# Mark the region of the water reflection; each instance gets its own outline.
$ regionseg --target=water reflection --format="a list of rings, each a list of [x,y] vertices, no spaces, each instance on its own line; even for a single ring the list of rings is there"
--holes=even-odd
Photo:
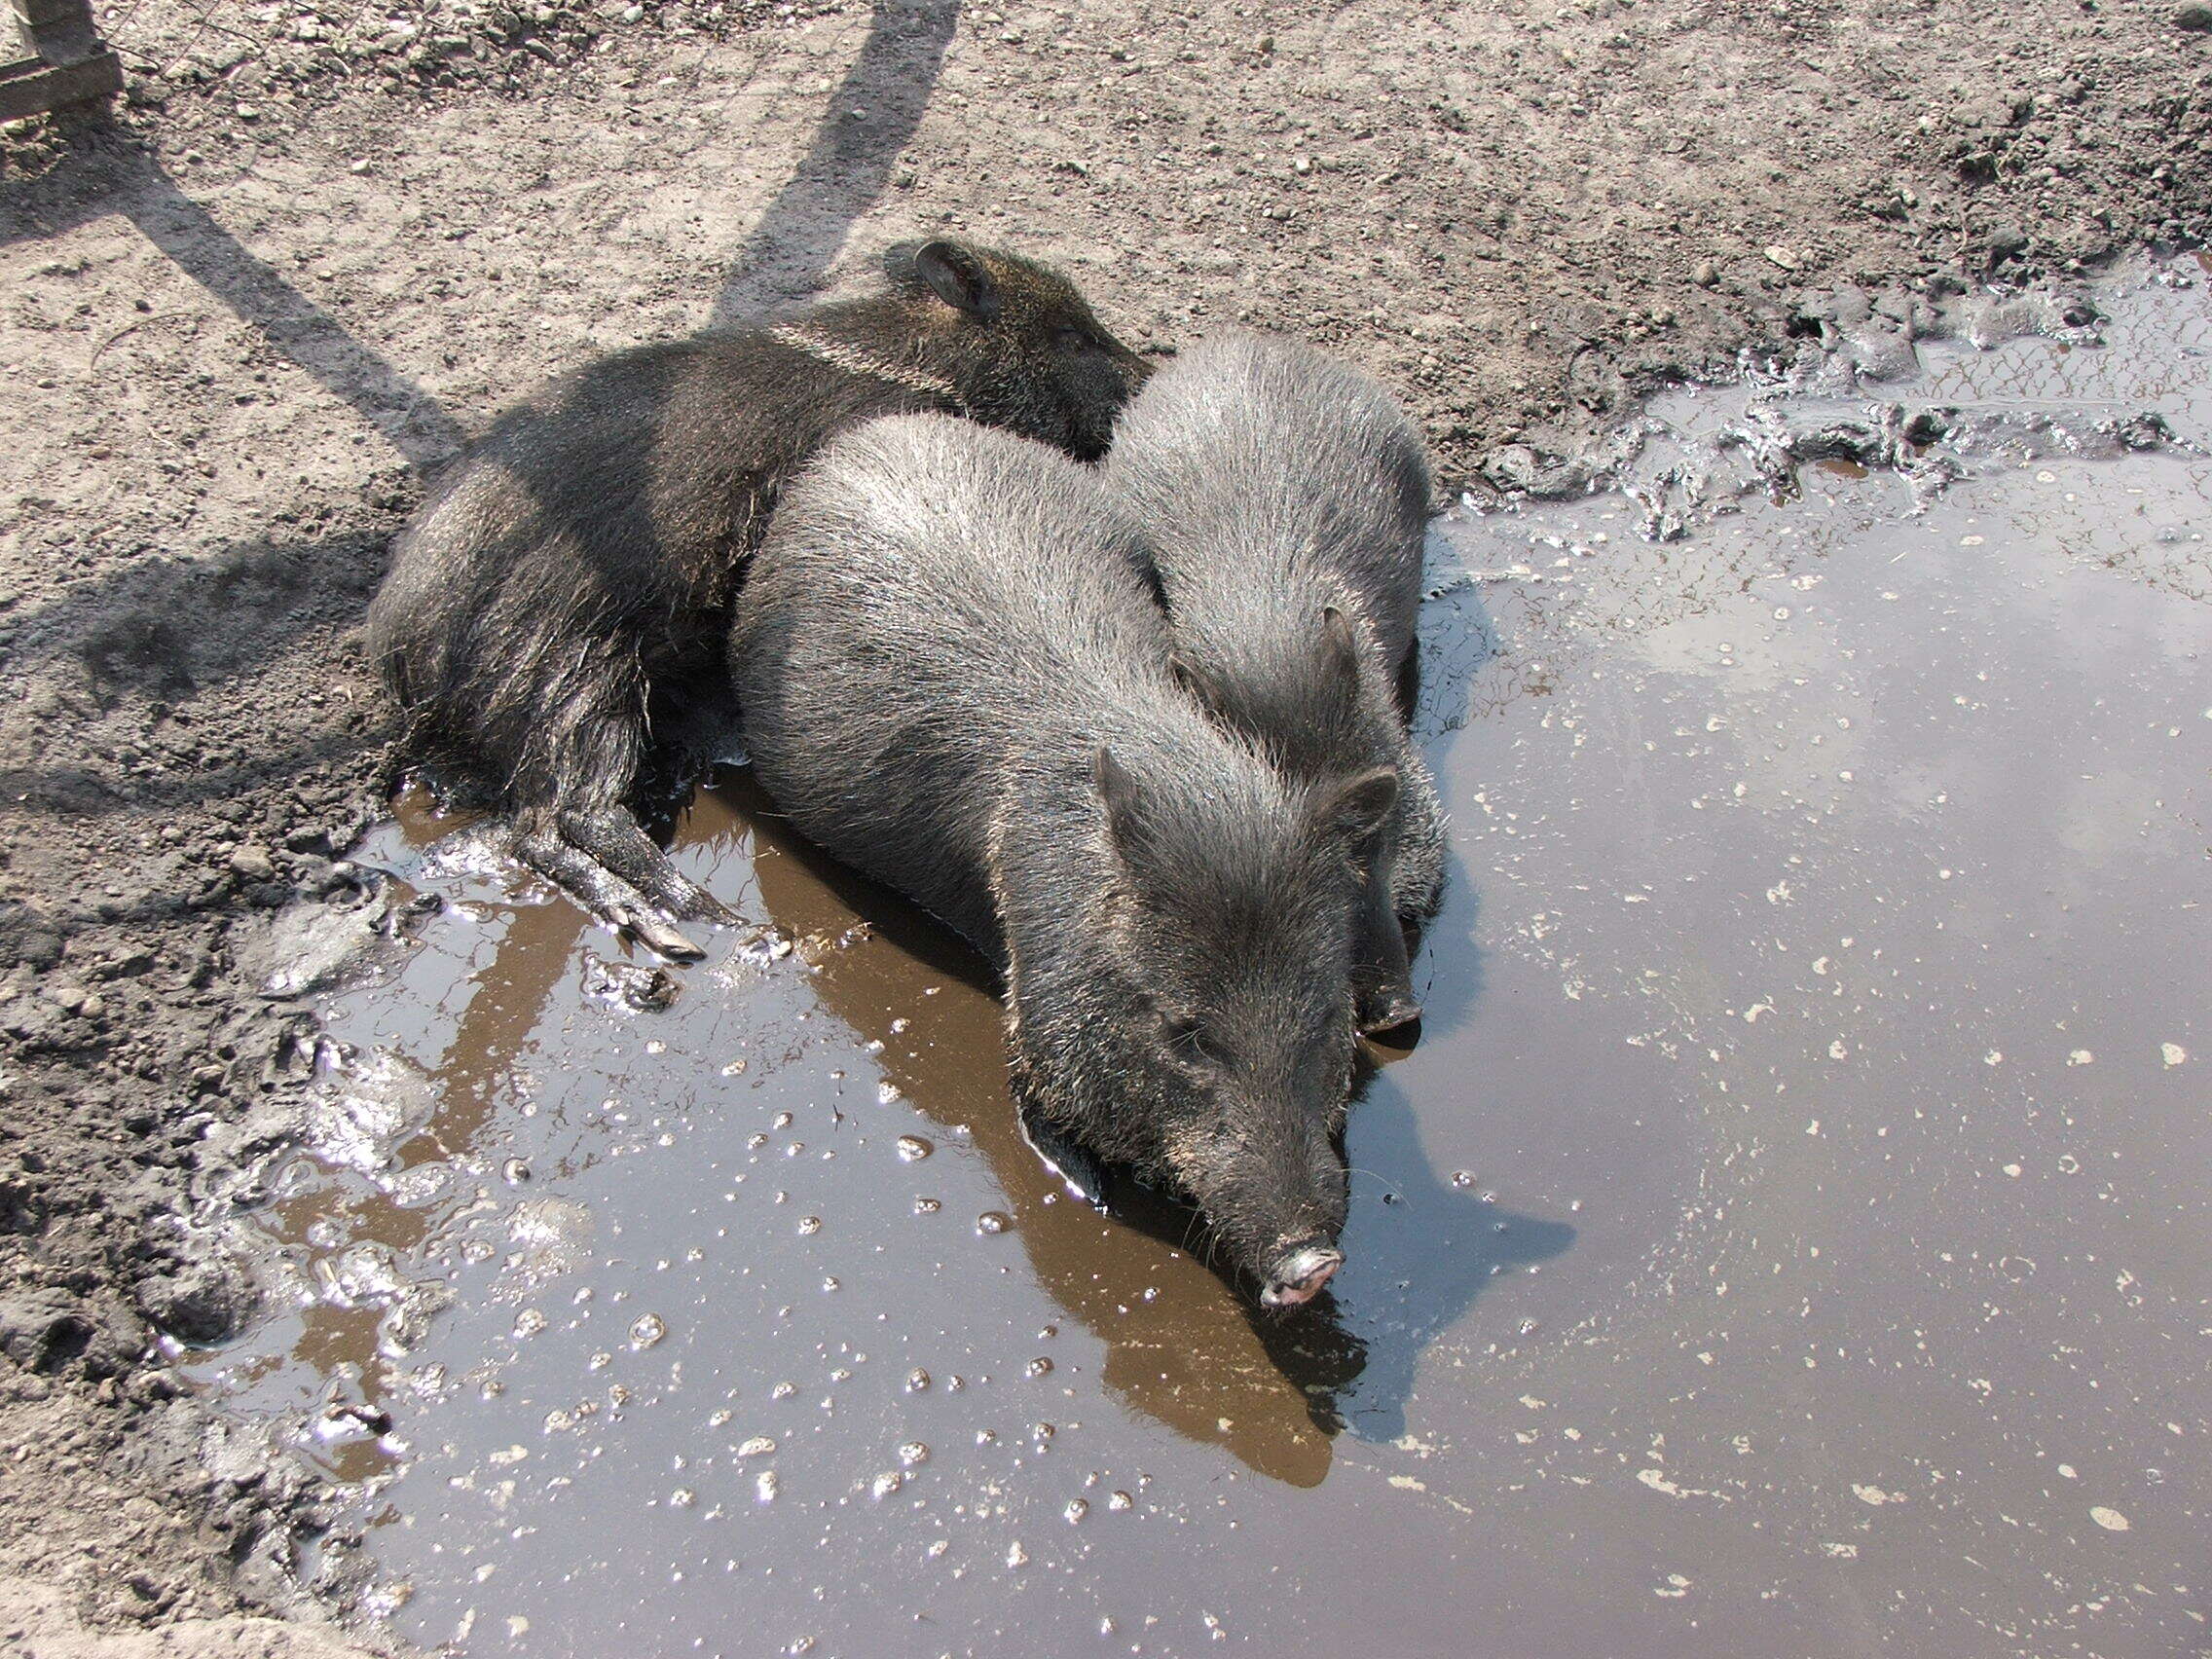
[[[1572,1231],[1558,1224],[1508,1215],[1439,1179],[1421,1154],[1406,1096],[1369,1066],[1353,1120],[1355,1242],[1354,1304],[1331,1294],[1288,1320],[1263,1314],[1202,1260],[1203,1222],[1191,1208],[1124,1181],[1111,1217],[1072,1198],[1022,1138],[1006,1084],[1000,1008],[990,967],[956,937],[897,896],[833,862],[787,829],[746,771],[726,770],[680,818],[675,850],[694,874],[723,892],[756,885],[763,917],[795,946],[787,971],[805,974],[815,998],[876,1053],[883,1080],[915,1110],[975,1147],[995,1180],[1038,1284],[1105,1345],[1104,1382],[1125,1406],[1293,1487],[1317,1487],[1331,1469],[1330,1436],[1349,1423],[1363,1436],[1397,1436],[1422,1349],[1462,1314],[1493,1274],[1564,1250]],[[452,1021],[425,1084],[437,1102],[433,1121],[395,1153],[396,1170],[443,1161],[484,1172],[498,1113],[519,1106],[532,1054],[555,1065],[565,1004],[555,993],[573,975],[592,924],[572,903],[525,898],[493,911],[482,936],[448,938],[466,969],[421,1016],[432,1043],[437,1023]],[[350,1194],[341,1207],[346,1237],[370,1240],[403,1262],[432,1246],[459,1199],[404,1208],[376,1190]],[[320,1307],[305,1312],[293,1358],[326,1375],[375,1376],[377,1309]],[[1471,1003],[1480,966],[1471,939],[1472,894],[1459,870],[1452,922],[1429,995],[1442,1029],[1457,1023]],[[399,803],[397,833],[411,854],[455,845],[456,826],[412,794]],[[333,1203],[327,1189],[295,1198],[278,1231],[295,1237]],[[692,972],[687,996],[703,996],[704,971]]]
[[[1174,1241],[1194,1234],[1194,1216],[1157,1199],[1111,1218],[1073,1198],[1023,1141],[1007,1088],[999,1004],[988,966],[957,938],[895,896],[829,860],[778,821],[747,774],[725,773],[685,817],[681,839],[719,852],[750,840],[754,874],[767,918],[784,934],[798,940],[844,937],[864,915],[873,931],[841,948],[820,951],[811,973],[821,1002],[865,1041],[879,1042],[882,1074],[915,1109],[948,1130],[962,1125],[998,1184],[1038,1284],[1107,1345],[1104,1380],[1117,1398],[1194,1440],[1223,1447],[1256,1471],[1296,1486],[1317,1486],[1329,1472],[1333,1395],[1359,1373],[1361,1348],[1325,1310],[1293,1328],[1265,1326],[1210,1269]]]
[[[1485,1289],[1502,1274],[1558,1257],[1572,1244],[1576,1230],[1564,1222],[1514,1212],[1438,1176],[1421,1149],[1411,1098],[1384,1073],[1360,1108],[1351,1125],[1355,1167],[1384,1184],[1381,1205],[1368,1211],[1348,1241],[1351,1283],[1345,1293],[1352,1325],[1362,1333],[1363,1367],[1337,1404],[1343,1424],[1364,1441],[1390,1442],[1404,1434],[1419,1363],[1436,1338],[1459,1324]]]

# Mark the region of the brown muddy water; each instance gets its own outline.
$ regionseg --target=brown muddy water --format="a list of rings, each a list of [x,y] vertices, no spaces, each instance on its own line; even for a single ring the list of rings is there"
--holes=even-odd
[[[2112,437],[2148,410],[2187,440],[2212,434],[2212,304],[2175,270],[2118,284],[2102,349],[2039,338],[1930,350],[1919,382],[1878,391],[1821,373],[1670,400],[1614,493],[1440,521],[1420,718],[1456,823],[1453,889],[1419,964],[1428,1019],[1418,1048],[1387,1055],[1352,1118],[1349,1262],[1317,1317],[1261,1323],[1190,1249],[1186,1216],[1104,1217],[1067,1195],[1015,1132],[983,973],[947,934],[812,854],[732,769],[682,820],[684,866],[793,945],[718,944],[661,1011],[633,1008],[605,970],[623,950],[566,903],[472,867],[418,810],[356,856],[442,903],[363,985],[330,997],[311,1143],[264,1172],[266,1202],[207,1221],[266,1250],[270,1315],[233,1346],[185,1357],[204,1388],[358,1491],[378,1605],[399,1635],[462,1655],[1389,1654],[2177,1655],[2207,1643],[2212,977],[2205,969],[2212,700],[2212,461]],[[1881,425],[1881,400],[1958,406],[1953,444],[1869,461],[1865,446],[1762,473],[1776,432]],[[1691,527],[1666,542],[1638,534],[1662,506]],[[1969,475],[1931,494],[1938,449]]]

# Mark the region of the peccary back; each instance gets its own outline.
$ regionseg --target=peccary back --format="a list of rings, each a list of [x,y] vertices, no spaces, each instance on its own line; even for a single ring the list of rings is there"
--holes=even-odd
[[[626,350],[592,364],[502,416],[421,510],[396,546],[393,569],[369,611],[369,646],[408,718],[409,750],[468,793],[514,815],[544,869],[603,912],[626,907],[622,884],[602,882],[574,854],[607,866],[670,914],[701,908],[628,818],[656,695],[713,693],[732,593],[789,475],[830,434],[888,412],[939,410],[1008,427],[1088,458],[1103,451],[1116,410],[1145,376],[1145,366],[1106,332],[1078,289],[1050,267],[998,250],[938,240],[893,248],[885,258],[887,292],[817,307],[777,323]]]
[[[1444,834],[1433,784],[1407,733],[1396,693],[1415,645],[1431,484],[1419,433],[1384,387],[1369,377],[1297,343],[1237,332],[1198,343],[1153,378],[1123,414],[1104,470],[1110,487],[1142,525],[1173,634],[1173,652],[1188,683],[1223,719],[1254,737],[1294,779],[1314,780],[1387,764],[1401,774],[1398,807],[1366,861],[1371,875],[1358,979],[1364,1026],[1373,1030],[1416,1018],[1404,935],[1434,912],[1442,883]]]
[[[758,776],[782,808],[812,839],[939,913],[995,959],[1006,977],[1012,1068],[1022,1105],[1106,1157],[1164,1175],[1197,1198],[1272,1304],[1307,1300],[1338,1263],[1346,1172],[1333,1136],[1346,1103],[1353,1050],[1346,916],[1354,898],[1356,847],[1391,809],[1396,782],[1387,770],[1316,788],[1293,783],[1192,702],[1175,678],[1139,535],[1088,470],[1037,444],[929,416],[881,420],[832,443],[791,488],[738,602],[729,658]]]

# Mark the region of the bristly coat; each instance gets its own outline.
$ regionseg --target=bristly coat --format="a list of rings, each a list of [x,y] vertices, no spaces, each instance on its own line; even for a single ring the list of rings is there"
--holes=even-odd
[[[369,646],[407,718],[408,749],[453,790],[510,815],[518,854],[596,911],[672,956],[698,954],[670,917],[733,920],[726,908],[681,874],[639,827],[635,795],[658,717],[684,700],[715,697],[731,596],[788,478],[830,435],[888,412],[940,411],[1016,430],[1088,460],[1104,451],[1115,412],[1145,376],[1145,365],[1104,330],[1085,298],[1056,271],[1006,252],[943,240],[897,247],[886,257],[887,292],[815,307],[772,325],[639,348],[599,360],[502,416],[446,480],[399,540],[391,572],[369,611]]]

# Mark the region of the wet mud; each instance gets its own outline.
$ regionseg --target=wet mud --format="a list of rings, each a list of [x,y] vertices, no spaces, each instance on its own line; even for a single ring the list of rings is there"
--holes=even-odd
[[[2203,973],[2212,652],[2212,304],[2194,266],[2138,272],[2096,297],[2105,320],[1852,365],[1839,339],[1790,371],[1664,400],[1571,500],[1467,503],[1437,523],[1419,724],[1455,821],[1452,891],[1416,971],[1427,1017],[1416,1047],[1382,1053],[1352,1121],[1348,1265],[1309,1317],[1262,1319],[1208,1266],[1194,1218],[1162,1201],[1103,1216],[1061,1186],[1014,1125],[987,971],[946,932],[797,841],[738,767],[726,769],[678,823],[683,867],[771,931],[673,973],[638,961],[551,892],[513,884],[416,797],[351,856],[385,882],[346,974],[314,957],[322,1022],[303,1143],[205,1192],[202,1233],[260,1274],[263,1314],[240,1338],[176,1356],[207,1399],[350,1487],[371,1610],[404,1638],[462,1654],[1460,1653],[2174,1654],[2204,1641],[2211,1221],[2202,1198],[2212,983]]]

